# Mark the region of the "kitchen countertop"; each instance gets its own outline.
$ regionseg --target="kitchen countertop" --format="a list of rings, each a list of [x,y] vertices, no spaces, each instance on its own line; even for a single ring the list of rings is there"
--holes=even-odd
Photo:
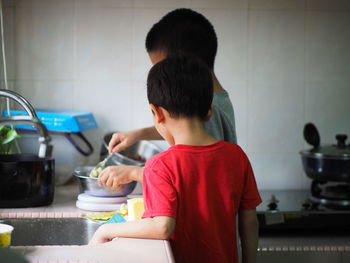
[[[78,182],[75,180],[66,185],[60,186],[55,187],[54,199],[52,204],[48,206],[33,207],[25,208],[8,208],[0,209],[0,218],[3,213],[44,213],[53,212],[62,213],[79,214],[86,211],[78,209],[75,205],[78,196],[80,192]]]
[[[10,248],[23,255],[31,262],[86,262],[92,263],[97,262],[102,263],[117,262],[174,262],[169,242],[166,240],[140,239],[132,238],[119,238],[110,242],[94,246],[85,245],[81,246],[13,246]],[[41,217],[78,217],[83,213],[87,214],[92,212],[81,210],[75,206],[76,200],[79,193],[79,188],[77,182],[75,181],[67,185],[56,187],[54,200],[51,205],[42,207],[24,208],[12,208],[0,209],[0,218],[9,218],[30,217],[34,218]]]
[[[40,263],[77,262],[81,263],[85,262],[94,263],[112,263],[152,262],[174,262],[170,248],[169,243],[163,240],[140,239],[126,238],[119,238],[117,240],[102,244],[93,246],[40,246],[10,247],[14,250],[25,256],[31,263],[35,262]]]

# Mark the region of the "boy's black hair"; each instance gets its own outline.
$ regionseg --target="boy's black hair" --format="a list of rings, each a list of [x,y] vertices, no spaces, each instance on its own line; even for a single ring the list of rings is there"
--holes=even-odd
[[[170,57],[163,60],[153,66],[148,74],[147,85],[147,94],[150,105],[151,104],[162,107],[168,111],[172,117],[185,117],[190,118],[197,117],[204,121],[210,109],[213,97],[213,88],[211,72],[208,66],[203,61],[195,57],[179,56],[177,57]]]
[[[151,28],[146,37],[146,48],[148,53],[156,51],[164,51],[167,57],[181,55],[190,55],[199,57],[205,62],[206,62],[210,69],[213,69],[217,48],[217,37],[213,25],[201,14],[189,9],[182,8],[180,9],[175,9],[167,14]]]

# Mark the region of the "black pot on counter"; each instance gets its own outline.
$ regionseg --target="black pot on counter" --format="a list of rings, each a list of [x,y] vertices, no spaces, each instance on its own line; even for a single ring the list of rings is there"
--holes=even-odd
[[[304,170],[308,177],[319,182],[343,182],[350,183],[350,146],[346,144],[347,135],[340,134],[336,135],[337,144],[331,145],[320,146],[320,137],[317,128],[311,123],[307,123],[304,128],[304,138],[313,148],[306,150],[300,151]]]
[[[0,208],[8,208],[31,207],[48,205],[52,203],[54,195],[54,160],[51,156],[53,147],[50,143],[51,138],[46,127],[39,119],[33,107],[27,100],[17,93],[9,90],[0,89],[0,97],[4,97],[15,100],[26,110],[29,116],[25,115],[11,116],[0,117],[0,125],[29,125],[36,129],[39,134],[39,150],[38,155],[26,154],[18,154],[0,155]]]
[[[54,195],[54,159],[50,158],[40,158],[36,155],[14,154],[8,155],[0,155],[0,208],[8,208],[31,207],[48,205],[52,203]]]

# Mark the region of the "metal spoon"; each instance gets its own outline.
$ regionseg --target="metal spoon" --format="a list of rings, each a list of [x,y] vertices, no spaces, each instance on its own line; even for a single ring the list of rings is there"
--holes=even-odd
[[[97,164],[90,172],[89,176],[92,177],[97,178],[102,171],[105,167],[108,159],[108,157],[106,158],[102,161]]]

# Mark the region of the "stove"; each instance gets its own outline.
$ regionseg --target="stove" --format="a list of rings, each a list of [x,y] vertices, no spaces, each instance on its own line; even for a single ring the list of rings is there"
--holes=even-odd
[[[350,210],[350,184],[346,182],[322,182],[314,180],[311,185],[311,193],[310,200],[315,203],[319,204],[331,209],[342,210]]]
[[[269,233],[288,232],[292,233],[319,232],[332,232],[337,231],[348,234],[350,233],[350,206],[339,206],[340,200],[327,198],[321,195],[317,196],[313,193],[311,194],[309,190],[273,190],[269,191],[259,191],[264,202],[257,207],[257,213],[259,222],[260,234]],[[331,191],[338,191],[337,188],[333,189]],[[331,205],[334,201],[337,205]],[[322,189],[321,193],[325,193]],[[327,187],[334,187],[328,185]]]

